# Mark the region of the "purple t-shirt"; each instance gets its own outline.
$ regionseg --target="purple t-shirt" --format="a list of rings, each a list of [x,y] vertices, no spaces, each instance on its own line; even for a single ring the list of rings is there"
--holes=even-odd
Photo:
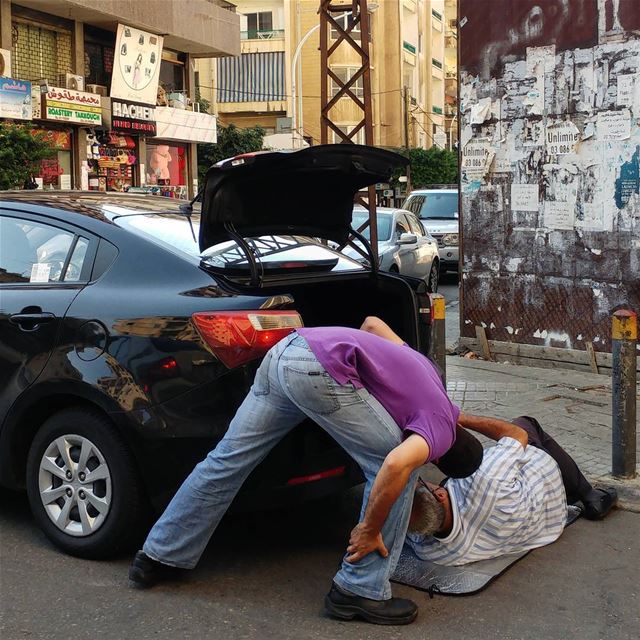
[[[429,461],[440,457],[454,444],[456,427],[460,409],[450,401],[436,368],[427,358],[405,345],[400,345],[370,333],[355,329],[342,327],[298,328],[297,333],[304,337],[315,356],[332,378],[341,385],[351,383],[357,388],[364,388],[381,403],[402,431],[405,438],[409,432],[418,434],[426,440],[430,450]]]

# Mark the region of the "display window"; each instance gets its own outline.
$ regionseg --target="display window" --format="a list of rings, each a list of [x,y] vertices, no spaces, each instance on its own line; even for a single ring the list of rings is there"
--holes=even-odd
[[[146,165],[146,186],[158,187],[159,194],[171,197],[186,197],[187,187],[187,146],[183,145],[158,142],[151,143],[147,142]]]
[[[106,134],[98,135],[91,134],[87,136],[88,180],[89,190],[123,192],[128,190],[135,185],[135,174],[134,167],[138,162],[137,143],[134,138],[110,132]]]
[[[33,176],[40,189],[72,189],[73,166],[72,151],[73,135],[71,131],[54,129],[35,128],[31,130],[33,136],[41,139],[48,143],[51,148],[55,150],[52,156],[41,161],[38,172]]]

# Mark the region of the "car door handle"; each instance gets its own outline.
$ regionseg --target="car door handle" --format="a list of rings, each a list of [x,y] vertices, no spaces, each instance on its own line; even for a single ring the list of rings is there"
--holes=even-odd
[[[19,326],[24,331],[34,331],[42,324],[49,323],[57,318],[54,314],[46,312],[40,313],[24,313],[14,314],[9,317],[10,322]]]

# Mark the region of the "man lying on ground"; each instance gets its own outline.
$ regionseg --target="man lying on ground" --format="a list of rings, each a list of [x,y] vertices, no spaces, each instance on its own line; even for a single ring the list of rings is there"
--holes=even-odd
[[[527,417],[515,418],[511,433],[499,428],[494,432],[498,443],[486,450],[481,466],[472,476],[462,479],[446,479],[443,487],[424,482],[415,493],[407,541],[419,558],[443,565],[461,565],[506,554],[523,552],[554,542],[563,531],[567,516],[567,502],[583,501],[585,518],[602,519],[617,502],[615,489],[594,489],[580,471],[576,463],[541,427],[535,419]]]

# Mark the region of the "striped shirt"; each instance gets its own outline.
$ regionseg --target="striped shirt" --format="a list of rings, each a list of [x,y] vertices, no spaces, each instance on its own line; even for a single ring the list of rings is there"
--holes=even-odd
[[[494,446],[486,450],[482,464],[474,474],[466,478],[448,480],[446,486],[450,496],[453,514],[452,531],[444,538],[414,534],[407,534],[407,540],[419,558],[443,565],[461,565],[506,554],[521,552],[549,544],[560,536],[565,525],[567,513],[566,494],[559,469],[553,458],[540,449],[530,445],[525,448],[516,440],[505,436]]]

